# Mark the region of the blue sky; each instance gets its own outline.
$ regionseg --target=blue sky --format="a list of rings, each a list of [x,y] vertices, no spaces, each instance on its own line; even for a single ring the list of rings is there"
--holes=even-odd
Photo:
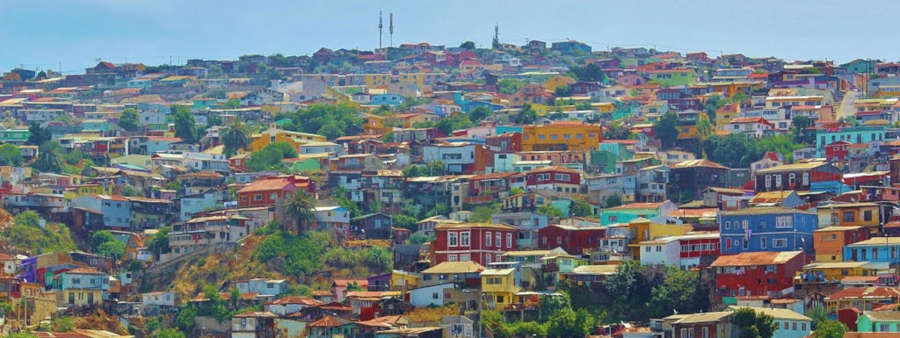
[[[387,26],[387,13],[394,12],[396,29],[394,43],[427,41],[435,44],[456,45],[466,40],[474,40],[478,46],[489,46],[494,24],[500,24],[501,41],[520,44],[526,39],[538,39],[550,42],[570,38],[585,41],[600,50],[613,46],[643,46],[680,51],[706,51],[713,55],[739,52],[749,56],[774,56],[790,59],[829,59],[841,62],[859,58],[897,59],[900,42],[892,17],[900,8],[899,1],[875,1],[862,4],[845,1],[744,0],[640,1],[497,0],[459,1],[398,0],[394,1],[284,0],[231,1],[227,0],[0,0],[0,70],[7,70],[22,64],[29,68],[48,68],[80,73],[99,58],[115,62],[137,61],[149,64],[181,63],[190,58],[233,59],[242,54],[310,54],[320,47],[373,49],[378,45],[377,10],[383,10]]]

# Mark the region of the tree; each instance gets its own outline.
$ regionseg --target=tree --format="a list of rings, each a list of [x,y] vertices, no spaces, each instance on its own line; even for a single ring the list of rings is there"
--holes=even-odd
[[[116,241],[115,237],[114,237],[110,231],[104,230],[98,230],[93,233],[90,238],[90,245],[93,250],[98,250],[100,246],[104,243],[111,241]]]
[[[362,119],[359,115],[356,107],[350,104],[344,103],[338,104],[313,104],[292,113],[276,115],[276,120],[287,118],[292,121],[283,128],[288,130],[299,131],[309,133],[318,133],[330,138],[334,138],[345,135],[354,135],[362,132]],[[410,100],[405,102],[418,101],[416,100]]]
[[[287,158],[295,158],[297,155],[296,149],[286,142],[275,142],[267,145],[258,151],[252,153],[246,164],[252,171],[260,171],[280,165],[282,159]]]
[[[604,81],[606,77],[601,67],[595,63],[591,63],[587,65],[582,67],[576,66],[570,67],[570,73],[579,81]]]
[[[668,149],[674,146],[678,137],[678,130],[677,128],[679,121],[678,115],[672,112],[667,112],[658,120],[654,122],[653,129],[656,135],[660,140],[663,148]]]
[[[181,308],[176,319],[176,325],[180,330],[185,331],[190,331],[194,328],[195,319],[197,315],[197,310],[193,305],[188,305]]]
[[[224,127],[221,133],[222,142],[224,146],[224,152],[225,156],[230,157],[234,155],[238,150],[245,149],[250,143],[250,131],[247,125],[237,120],[236,120],[225,127]]]
[[[700,114],[700,115],[696,122],[697,136],[701,144],[710,137],[713,133],[713,127],[712,123],[709,118],[704,114]]]
[[[608,208],[619,206],[623,204],[623,202],[621,196],[617,194],[616,194],[606,197],[605,202],[605,207]]]
[[[161,254],[170,252],[170,248],[168,238],[168,234],[171,230],[171,227],[166,226],[159,228],[158,232],[153,236],[148,245],[150,252],[152,252],[155,258],[158,259]]]
[[[649,280],[642,273],[640,263],[636,261],[629,261],[618,266],[615,274],[608,276],[604,283],[607,292],[611,299],[610,309],[621,319],[636,320],[640,321],[649,318],[648,310],[646,305],[650,298],[650,293],[651,289]]]
[[[605,129],[604,127],[603,136],[604,139],[629,139],[633,137],[633,133],[627,128],[623,125],[621,121],[614,121],[607,125]]]
[[[810,145],[815,143],[815,139],[816,135],[815,131],[807,128],[812,127],[812,120],[805,116],[795,116],[792,120],[792,132],[793,138],[796,143],[806,144]]]
[[[592,207],[586,200],[577,198],[572,201],[573,202],[571,206],[571,215],[579,217],[588,217],[593,216]]]
[[[398,214],[393,216],[392,215],[392,220],[393,226],[406,229],[413,231],[417,231],[417,222],[416,218],[408,215],[402,214]]]
[[[185,333],[181,332],[174,328],[164,328],[159,331],[154,337],[159,338],[184,338],[186,337]],[[179,316],[180,318],[180,314],[179,312]]]
[[[476,124],[480,122],[493,114],[493,111],[489,108],[485,106],[476,106],[469,114],[469,119],[472,123]]]
[[[23,157],[20,149],[16,146],[12,144],[6,143],[1,145],[0,146],[0,165],[11,166],[17,166],[21,165],[23,161]]]
[[[293,196],[287,202],[284,207],[286,215],[292,218],[294,221],[298,232],[302,229],[307,229],[312,221],[315,219],[315,214],[313,210],[314,204],[306,192],[298,190],[294,192]]]
[[[715,94],[710,96],[703,102],[702,111],[708,116],[711,121],[715,121],[717,110],[726,104],[726,101],[722,99],[721,95]]]
[[[60,158],[60,154],[62,153],[62,149],[60,145],[54,141],[47,141],[39,147],[39,156],[32,166],[35,169],[42,172],[47,172],[60,173],[62,170],[63,164]]]
[[[494,210],[488,207],[480,206],[475,208],[472,212],[471,217],[471,222],[482,223],[490,223]]]
[[[497,86],[497,92],[508,95],[514,94],[524,87],[526,84],[526,82],[514,79],[509,78],[505,78],[498,81]]]
[[[531,105],[526,103],[520,109],[518,113],[511,118],[511,121],[518,124],[534,124],[537,120],[537,116],[536,112],[532,109]]]
[[[241,104],[240,100],[236,99],[229,99],[221,106],[225,109],[234,109],[238,108],[242,105]]]
[[[444,134],[449,135],[455,130],[468,128],[472,126],[472,123],[466,115],[458,113],[450,117],[439,120],[435,126],[435,127],[443,132]]]
[[[474,42],[472,41],[464,41],[459,47],[463,49],[470,50],[472,50],[476,48],[476,46]]]
[[[771,338],[777,328],[776,323],[771,315],[756,311],[748,307],[736,309],[732,317],[732,322],[737,328],[740,333],[738,337],[745,338]]]
[[[137,131],[140,127],[140,118],[139,113],[136,109],[132,108],[128,108],[123,110],[118,123],[119,127],[127,131],[132,132]]]
[[[585,313],[580,315],[570,308],[564,308],[552,315],[549,321],[547,332],[548,337],[585,337],[589,332],[589,327],[584,327],[587,322]]]
[[[54,318],[51,324],[51,329],[55,332],[68,332],[72,331],[75,327],[71,317],[67,316],[62,317]]]
[[[100,245],[96,253],[102,256],[117,258],[122,256],[125,252],[125,244],[116,240],[108,241]]]
[[[537,213],[543,215],[554,218],[559,218],[563,217],[563,215],[561,211],[549,204],[545,204],[547,205],[540,206],[537,211]]]
[[[26,143],[30,145],[41,145],[46,142],[51,140],[51,132],[46,128],[42,128],[38,123],[32,123],[29,127],[29,137]]]
[[[197,128],[195,120],[192,113],[190,111],[186,106],[175,105],[171,107],[175,126],[175,136],[180,138],[187,143],[194,143],[199,140],[199,131]]]
[[[705,311],[708,306],[707,290],[697,285],[701,285],[697,271],[687,271],[672,267],[668,267],[665,271],[665,276],[663,282],[652,287],[650,300],[647,307],[651,310],[650,315],[655,318],[659,318],[668,316],[674,313],[694,313]]]
[[[812,335],[813,338],[842,338],[849,329],[846,325],[838,321],[834,320],[827,320],[819,323]]]
[[[557,86],[554,90],[554,96],[557,97],[567,97],[572,96],[572,90],[570,86],[566,85],[559,85],[561,86]]]

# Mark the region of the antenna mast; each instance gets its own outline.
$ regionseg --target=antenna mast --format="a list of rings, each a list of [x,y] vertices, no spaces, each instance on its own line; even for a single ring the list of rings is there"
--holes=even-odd
[[[393,36],[394,30],[393,17],[393,13],[389,13],[389,31],[390,43],[390,47],[393,47]]]
[[[380,9],[379,14],[379,20],[378,24],[379,36],[379,49],[383,48],[382,47],[383,24],[382,23],[382,12]]]

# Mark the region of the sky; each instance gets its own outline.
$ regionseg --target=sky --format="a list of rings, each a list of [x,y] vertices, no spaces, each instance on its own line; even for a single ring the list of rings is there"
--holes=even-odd
[[[550,42],[568,39],[582,40],[600,51],[617,46],[646,47],[683,52],[706,51],[712,56],[739,52],[752,57],[774,56],[786,59],[825,59],[844,62],[859,58],[895,60],[900,56],[900,38],[894,24],[900,1],[868,1],[864,3],[827,0],[658,1],[480,0],[380,0],[265,0],[243,1],[221,0],[0,0],[0,72],[22,65],[30,69],[61,69],[65,74],[81,73],[100,59],[117,63],[138,61],[150,65],[173,63],[183,65],[188,58],[233,59],[245,54],[309,55],[320,47],[372,49],[378,47],[378,11],[384,11],[384,46],[388,46],[387,15],[393,12],[395,25],[394,44],[418,42],[456,46],[469,39],[479,46],[490,46],[494,25],[499,25],[502,42],[522,44],[529,38]]]

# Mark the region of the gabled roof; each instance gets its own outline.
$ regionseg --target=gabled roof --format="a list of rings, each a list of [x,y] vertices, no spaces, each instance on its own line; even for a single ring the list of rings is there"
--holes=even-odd
[[[353,322],[342,318],[331,316],[326,316],[322,318],[307,325],[309,327],[323,327],[327,328],[334,327],[345,326],[343,325],[353,324]]]
[[[764,174],[769,173],[773,173],[789,171],[801,171],[810,170],[826,165],[826,162],[807,162],[801,163],[787,164],[758,170],[757,173]]]
[[[728,169],[728,167],[712,161],[704,159],[697,159],[695,160],[689,160],[680,162],[675,164],[671,166],[672,169],[695,168],[701,167],[723,169]]]
[[[457,261],[453,262],[447,261],[436,265],[422,271],[421,274],[456,274],[479,273],[485,270],[485,267],[473,261]]]

